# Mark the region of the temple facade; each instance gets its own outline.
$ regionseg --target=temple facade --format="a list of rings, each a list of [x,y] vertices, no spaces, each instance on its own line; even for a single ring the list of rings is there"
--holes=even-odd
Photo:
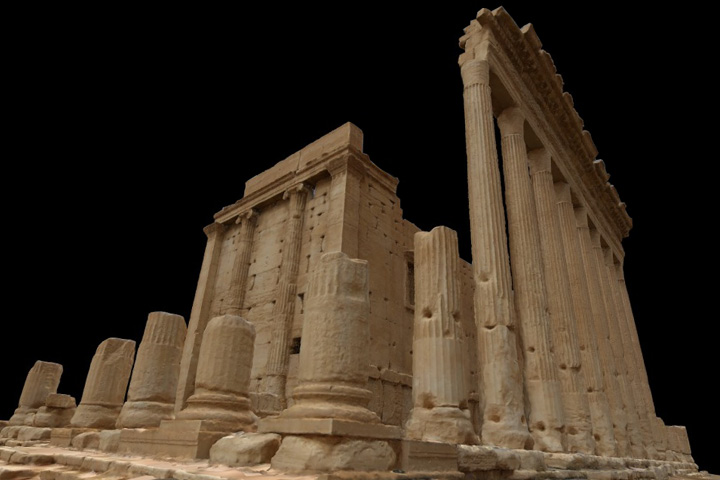
[[[2,431],[6,448],[44,440],[58,447],[93,448],[115,453],[197,459],[239,467],[263,463],[285,472],[387,471],[432,472],[440,478],[479,478],[491,471],[514,471],[517,478],[568,470],[602,471],[611,479],[616,471],[642,470],[649,479],[695,470],[685,428],[665,425],[656,414],[624,276],[622,240],[633,225],[563,84],[531,25],[519,28],[503,9],[481,10],[460,39],[459,71],[463,81],[472,263],[459,258],[456,232],[441,225],[425,233],[403,217],[395,178],[383,171],[363,152],[363,132],[348,122],[246,182],[242,199],[218,212],[205,230],[207,243],[187,331],[182,316],[152,312],[131,376],[134,341],[110,338],[98,347],[77,412],[73,400],[57,403],[60,366],[45,376],[42,361],[29,374],[16,414]]]

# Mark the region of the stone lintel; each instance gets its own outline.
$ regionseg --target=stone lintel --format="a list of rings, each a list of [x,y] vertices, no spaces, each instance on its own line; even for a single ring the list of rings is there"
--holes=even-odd
[[[323,435],[342,436],[375,439],[400,439],[404,436],[401,427],[379,424],[371,424],[333,419],[302,419],[266,418],[259,421],[258,428],[258,433],[274,433],[294,435]]]

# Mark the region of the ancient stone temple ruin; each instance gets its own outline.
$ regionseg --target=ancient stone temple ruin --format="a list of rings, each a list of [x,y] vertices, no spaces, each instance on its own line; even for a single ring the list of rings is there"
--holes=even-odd
[[[250,472],[256,475],[324,473],[330,478],[402,478],[656,478],[695,470],[685,427],[667,426],[657,417],[623,274],[623,240],[632,224],[554,67],[530,24],[520,29],[503,9],[481,11],[465,30],[459,62],[464,97],[472,264],[459,258],[457,233],[441,225],[425,233],[403,217],[395,180],[363,154],[363,132],[348,122],[246,182],[242,199],[218,212],[206,230],[207,243],[189,322],[171,313],[151,312],[135,358],[135,341],[110,338],[97,347],[79,406],[72,397],[56,393],[63,367],[40,360],[29,373],[15,415],[2,427],[0,467],[33,476],[38,468],[56,472],[107,472],[118,477],[219,478]]]

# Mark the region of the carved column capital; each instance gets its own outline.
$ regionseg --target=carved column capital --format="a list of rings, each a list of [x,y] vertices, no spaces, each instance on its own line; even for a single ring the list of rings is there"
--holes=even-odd
[[[312,192],[312,186],[304,182],[295,185],[286,190],[283,195],[283,200],[290,198],[295,195],[302,194],[306,195]]]
[[[255,221],[259,215],[260,211],[254,208],[250,208],[249,210],[241,212],[236,218],[235,224],[240,224],[244,222],[251,221]]]
[[[569,184],[565,182],[555,182],[554,186],[556,201],[557,204],[564,203],[568,203],[572,208],[572,198],[571,189]],[[585,215],[585,222],[587,222],[587,218]]]
[[[223,224],[219,223],[213,223],[203,228],[204,233],[205,233],[208,238],[212,237],[212,236],[223,232],[226,228]]]
[[[463,83],[466,88],[476,84],[489,85],[489,64],[487,60],[473,59],[463,64],[461,68],[461,74]]]
[[[528,159],[530,167],[531,176],[538,173],[551,173],[551,156],[549,151],[543,147],[535,149],[528,152]]]
[[[524,133],[525,116],[519,107],[508,107],[497,117],[497,122],[503,136],[512,135],[520,135]]]
[[[582,206],[578,206],[574,209],[576,221],[578,228],[589,228],[587,212],[586,208]]]

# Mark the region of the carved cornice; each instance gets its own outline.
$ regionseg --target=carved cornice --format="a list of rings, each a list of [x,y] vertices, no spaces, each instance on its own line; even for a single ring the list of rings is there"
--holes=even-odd
[[[622,254],[621,239],[628,235],[632,222],[614,187],[608,183],[608,176],[602,161],[595,159],[598,153],[589,133],[583,129],[583,122],[574,107],[571,94],[563,91],[563,79],[557,72],[551,56],[541,48],[541,43],[531,24],[519,28],[507,12],[501,7],[493,11],[483,9],[465,30],[465,34],[460,40],[460,46],[466,50],[459,58],[460,65],[474,59],[487,59],[492,70],[501,80],[519,106],[523,107],[532,126],[538,129],[537,136],[547,139],[550,145],[544,145],[554,151],[553,157],[575,190],[585,201],[594,220],[607,235],[617,251]]]

